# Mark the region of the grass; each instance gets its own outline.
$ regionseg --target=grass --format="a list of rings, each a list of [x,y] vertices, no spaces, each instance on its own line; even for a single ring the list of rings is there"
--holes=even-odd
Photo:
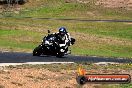
[[[121,85],[118,87],[123,88],[131,88],[132,87],[132,83],[130,84]]]
[[[77,55],[75,54],[80,55],[94,56],[109,57],[118,57],[127,58],[125,57],[130,58],[131,58],[132,51],[131,53],[131,51],[132,49],[127,48],[129,47],[125,47],[119,46],[121,47],[115,46],[111,46],[114,48],[110,48],[110,46],[108,47],[107,45],[107,48],[103,47],[102,49],[86,49],[76,48],[72,49],[73,51],[72,50],[73,54]]]
[[[75,29],[78,29],[77,32],[89,33],[90,34],[102,35],[114,37],[121,38],[132,39],[131,32],[132,34],[132,26],[130,25],[129,25],[122,23],[116,23],[112,22],[114,23],[81,23],[77,25]],[[86,24],[85,25],[85,26],[82,25]]]
[[[132,34],[131,36],[132,31],[131,28],[132,30],[131,24],[119,23],[92,23],[84,22],[66,21],[46,20],[42,20],[22,19],[15,19],[11,18],[7,19],[8,18],[2,18],[4,19],[0,19],[1,23],[0,38],[0,46],[3,47],[8,47],[14,49],[18,48],[21,49],[30,49],[30,51],[34,49],[37,45],[41,43],[41,39],[42,39],[44,35],[47,35],[47,30],[49,29],[53,32],[57,32],[57,28],[61,26],[61,25],[66,26],[73,37],[76,38],[76,44],[72,46],[71,45],[72,53],[72,54],[85,55],[91,56],[95,56],[116,57],[131,58],[132,52],[132,46],[131,48],[132,43],[131,38],[132,40]]]
[[[34,39],[35,41],[35,37],[36,37],[40,36],[36,33],[34,33],[31,31],[17,30],[0,30],[0,46],[8,47],[15,48],[22,48],[31,49],[36,46],[35,45],[33,42]]]
[[[53,3],[47,2],[47,5],[43,5],[39,7],[32,8],[27,11],[26,9],[26,11],[22,10],[20,13],[21,16],[25,16],[40,17],[48,17],[46,16],[51,17],[64,17],[68,16],[67,12],[73,13],[71,12],[74,11],[76,12],[78,10],[83,11],[81,10],[86,11],[87,9],[86,10],[87,5],[80,4],[74,3],[66,3],[62,0],[60,1],[55,1],[57,2],[51,1]],[[70,16],[73,17],[73,15]]]
[[[23,16],[40,17],[49,17],[54,18],[52,17],[57,18],[77,18],[94,19],[121,19],[119,20],[125,19],[123,20],[128,19],[129,21],[132,17],[132,12],[131,10],[127,10],[124,8],[115,8],[117,9],[109,8],[104,8],[103,6],[99,5],[95,5],[97,0],[89,0],[90,2],[86,4],[80,3],[78,3],[74,0],[72,1],[74,2],[66,3],[65,0],[49,0],[51,1],[44,0],[34,1],[32,0],[32,1],[24,5],[22,10],[21,9],[19,14],[9,13],[2,14],[5,16],[11,15],[16,16]]]
[[[31,29],[33,29],[36,25],[36,27],[40,27],[44,28],[40,30],[42,30],[49,29],[47,28],[54,30],[59,27],[61,26],[65,26],[68,27],[69,30],[67,31],[79,32],[88,34],[103,35],[113,37],[121,38],[132,39],[131,32],[132,34],[132,28],[131,24],[119,23],[113,23],[115,22],[109,23],[101,23],[95,22],[97,23],[89,22],[79,22],[73,21],[67,22],[69,21],[64,21],[48,20],[40,20],[24,19],[17,19],[9,18],[5,19],[7,18],[0,20],[4,23],[1,23],[1,25],[6,26],[13,27],[18,29],[20,25],[22,28],[22,26],[26,26],[29,31],[28,26],[31,27],[32,27]],[[35,30],[31,30],[33,31]]]

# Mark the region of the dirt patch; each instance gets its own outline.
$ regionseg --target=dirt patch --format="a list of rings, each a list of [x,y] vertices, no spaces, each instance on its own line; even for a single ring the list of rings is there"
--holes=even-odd
[[[7,68],[1,67],[0,72],[0,84],[2,87],[3,88],[19,88],[17,87],[24,88],[80,88],[76,81],[76,76],[77,70],[73,69],[75,70],[68,69],[70,70],[59,69],[59,71],[51,71],[45,68],[40,68],[38,69],[34,67],[34,68],[23,68],[18,67],[14,68]],[[117,67],[118,69],[115,70],[114,68],[106,68],[102,66],[96,65],[93,64],[92,67],[92,69],[89,68],[91,68],[91,64],[89,67],[88,65],[89,69],[88,71],[87,69],[87,73],[89,74],[93,73],[91,74],[120,74],[118,73],[123,74],[121,73],[125,74],[126,73],[132,75],[132,70],[129,69],[129,68],[125,70],[126,69],[121,69]],[[95,88],[101,86],[101,84],[88,84],[81,87],[82,88]],[[102,68],[97,68],[100,67]]]
[[[125,24],[132,25],[132,22],[128,23]]]
[[[0,80],[0,84],[5,86],[5,88],[19,88],[17,87],[26,88],[32,88],[30,87],[35,88],[57,88],[58,86],[62,88],[67,87],[73,88],[74,86],[75,85],[71,83],[76,83],[74,79],[71,78],[75,76],[67,77],[69,76],[65,75],[57,72],[52,72],[45,69],[46,70],[42,69],[35,69],[31,68],[33,69],[16,69],[8,70],[9,73],[1,74],[0,75],[1,76]],[[65,76],[65,78],[62,77]]]
[[[86,0],[72,0],[72,1],[76,2],[75,1],[78,3],[86,4],[93,3],[93,4],[102,6],[110,8],[125,8],[129,10],[132,10],[132,0],[88,0],[90,1]],[[70,0],[69,0],[69,1],[70,1]]]
[[[132,9],[132,0],[96,0],[98,1],[94,4],[97,5],[101,5],[105,7],[112,8],[121,8]]]

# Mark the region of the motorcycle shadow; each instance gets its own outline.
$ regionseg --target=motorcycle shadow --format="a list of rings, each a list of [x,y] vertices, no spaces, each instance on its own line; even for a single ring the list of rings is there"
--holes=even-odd
[[[66,56],[60,57],[58,57],[50,55],[42,55],[38,56],[35,57],[50,57],[61,58],[68,58]]]

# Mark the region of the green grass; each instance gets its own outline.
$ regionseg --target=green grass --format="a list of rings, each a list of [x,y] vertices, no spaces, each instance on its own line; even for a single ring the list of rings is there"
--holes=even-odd
[[[31,36],[35,37],[39,37],[39,33],[28,30],[17,30],[11,29],[7,30],[5,29],[1,29],[0,32],[0,36],[8,36],[8,37],[12,36],[16,37],[14,36],[18,37]]]
[[[46,28],[54,29],[54,30],[61,26],[65,26],[67,27],[69,31],[75,32],[79,32],[87,34],[103,35],[106,36],[115,37],[119,38],[132,39],[132,28],[131,24],[119,23],[115,23],[113,22],[109,23],[108,21],[108,23],[88,22],[83,22],[71,21],[67,22],[69,21],[64,21],[48,20],[39,20],[23,19],[16,19],[10,18],[8,19],[4,18],[6,19],[1,19],[2,22],[4,22],[0,24],[4,26],[18,27],[17,25],[23,26],[21,25],[23,25],[27,27],[29,26],[30,27],[38,27],[36,26],[40,27],[37,25],[41,25],[42,28],[43,26],[43,30],[48,29]],[[32,31],[34,31],[33,29]]]
[[[116,23],[112,22],[114,23],[86,23],[77,24],[76,28],[74,29],[77,29],[77,32],[89,33],[90,34],[102,35],[114,37],[121,38],[132,39],[132,34],[131,36],[132,32],[132,26],[130,25],[129,25],[122,23]],[[84,25],[85,24],[85,27]]]
[[[132,87],[132,83],[128,84],[124,84],[123,86],[123,84],[118,87],[122,88],[131,88]]]
[[[1,42],[0,45],[2,47],[13,48],[11,49],[16,48],[29,49],[33,49],[35,46],[35,44],[31,43],[20,42],[20,43],[15,41],[11,41],[5,40],[2,41],[1,39],[0,42]]]
[[[78,54],[81,55],[94,56],[98,56],[105,57],[103,56],[108,57],[125,57],[123,58],[127,57],[131,58],[132,52],[132,47],[130,46],[128,47],[124,46],[110,45],[101,45],[103,46],[99,45],[95,45],[97,46],[93,47],[97,49],[89,49],[88,47],[84,49],[83,50],[80,46],[80,48],[76,47],[72,47],[72,53],[76,55]]]
[[[2,19],[0,19],[1,23],[0,37],[0,46],[3,47],[8,47],[14,49],[18,48],[23,49],[28,49],[32,50],[39,44],[40,44],[42,37],[48,34],[46,33],[48,29],[52,30],[52,32],[57,32],[57,28],[63,25],[64,26],[68,28],[68,30],[74,38],[76,38],[77,41],[76,41],[75,45],[71,46],[72,52],[72,54],[81,55],[95,56],[114,57],[124,57],[131,58],[132,56],[132,37],[131,32],[132,34],[132,28],[131,24],[123,23],[96,23],[90,22],[92,23],[86,22],[68,21],[44,20],[38,20],[24,19],[4,18]]]
[[[0,45],[1,47],[16,48],[29,49],[33,49],[36,45],[37,44],[39,43],[34,41],[37,39],[35,38],[37,38],[38,40],[39,34],[31,31],[17,30],[11,30],[13,29],[9,30],[3,30],[5,29],[1,30],[0,31]],[[31,38],[33,39],[29,39],[28,42],[26,38]]]
[[[94,19],[121,19],[119,20],[124,19],[124,20],[126,19],[130,20],[132,17],[132,12],[131,10],[127,10],[124,8],[115,8],[117,9],[110,8],[104,8],[103,6],[99,6],[95,5],[95,2],[98,0],[88,0],[91,2],[86,4],[85,4],[74,2],[76,1],[69,3],[65,3],[65,1],[63,0],[49,0],[51,1],[44,0],[41,0],[37,1],[32,1],[32,3],[27,3],[27,4],[23,6],[23,8],[20,12],[19,14],[9,13],[2,14],[6,16],[11,15],[20,17],[18,16],[24,16],[39,17],[43,17],[60,18],[77,18]]]
[[[69,13],[75,12],[79,10],[80,12],[81,10],[84,14],[84,10],[85,11],[90,8],[86,7],[88,6],[84,4],[74,3],[65,3],[62,1],[58,1],[57,3],[57,0],[55,4],[53,3],[49,3],[49,1],[47,5],[39,6],[41,7],[32,8],[27,11],[26,9],[26,11],[22,10],[20,13],[21,16],[25,16],[40,17],[69,17],[67,16],[72,17],[76,16],[74,13],[70,15]],[[68,11],[68,15],[67,13]]]

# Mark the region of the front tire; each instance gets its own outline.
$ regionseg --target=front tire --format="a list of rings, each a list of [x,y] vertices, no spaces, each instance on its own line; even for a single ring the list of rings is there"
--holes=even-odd
[[[34,49],[33,52],[33,56],[40,56],[42,53],[42,46],[40,45]]]

